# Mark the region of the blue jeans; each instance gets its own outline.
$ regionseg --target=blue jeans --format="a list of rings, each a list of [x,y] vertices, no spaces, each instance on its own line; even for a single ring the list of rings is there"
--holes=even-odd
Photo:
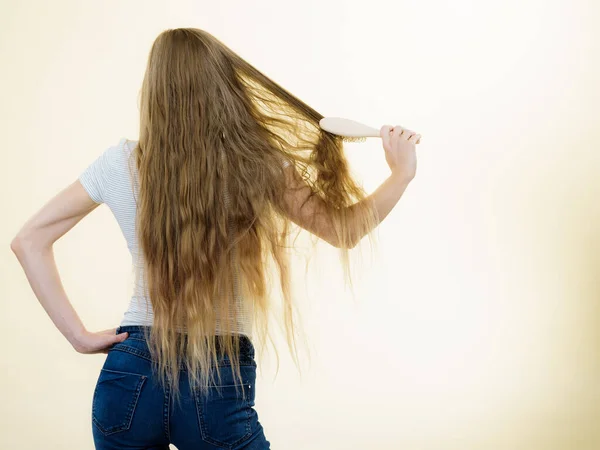
[[[235,380],[229,359],[225,356],[220,359],[218,369],[221,374],[220,388],[211,387],[208,395],[203,396],[198,392],[191,392],[185,365],[181,365],[180,382],[181,402],[173,402],[169,387],[163,388],[152,374],[152,362],[149,350],[143,336],[142,326],[120,326],[115,333],[129,332],[129,338],[112,346],[99,375],[93,395],[92,408],[92,426],[95,449],[100,450],[128,449],[133,450],[168,450],[170,442],[179,450],[229,449],[234,450],[262,450],[271,449],[254,408],[255,394],[256,366],[254,359],[254,348],[249,338],[242,335],[240,343],[240,370],[245,383],[245,398]]]

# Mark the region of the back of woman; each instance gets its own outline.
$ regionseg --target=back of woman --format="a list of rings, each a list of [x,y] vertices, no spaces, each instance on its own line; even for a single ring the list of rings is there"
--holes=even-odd
[[[136,282],[127,308],[115,335],[127,338],[111,346],[97,381],[92,403],[93,434],[97,448],[129,448],[133,443],[140,448],[168,448],[169,443],[175,444],[178,449],[201,448],[200,443],[205,443],[207,448],[270,448],[254,408],[256,371],[255,350],[250,338],[252,331],[248,313],[241,314],[236,331],[240,336],[238,360],[242,379],[236,380],[229,357],[223,354],[216,340],[218,359],[212,375],[216,380],[205,395],[192,388],[187,372],[189,364],[180,360],[179,401],[174,402],[172,384],[159,385],[155,374],[157,359],[152,355],[147,341],[155,318],[147,286],[142,275]],[[138,193],[137,173],[129,170],[132,152],[138,142],[122,138],[117,144],[106,149],[79,177],[81,184],[94,201],[108,206],[116,219],[127,243],[136,272],[144,273],[144,263],[137,240],[135,220],[137,216],[136,197]],[[187,335],[183,332],[184,346]]]
[[[271,320],[280,319],[293,360],[298,363],[296,341],[298,331],[287,250],[292,222],[339,249],[343,268],[348,276],[348,251],[377,226],[394,206],[415,174],[414,133],[399,127],[382,126],[381,135],[392,175],[370,196],[352,179],[340,137],[319,129],[319,120],[324,117],[249,64],[210,34],[194,27],[162,31],[152,45],[141,91],[139,140],[123,139],[103,152],[80,175],[78,179],[29,220],[11,244],[41,302],[55,324],[79,353],[108,353],[94,388],[91,418],[96,449],[168,449],[172,443],[180,450],[203,449],[269,449],[270,445],[255,409],[256,349],[263,349],[270,336]],[[51,245],[100,204],[110,207],[127,243],[136,275],[134,289],[119,327],[99,332],[88,332],[60,289],[58,277],[48,277],[48,267],[53,266]],[[276,269],[281,290],[280,306],[271,298],[268,272]]]

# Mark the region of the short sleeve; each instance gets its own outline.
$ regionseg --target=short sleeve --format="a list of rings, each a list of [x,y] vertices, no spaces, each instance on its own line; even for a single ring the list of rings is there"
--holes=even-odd
[[[106,199],[106,193],[111,173],[111,163],[114,158],[117,148],[116,146],[112,146],[102,152],[80,175],[78,179],[85,189],[92,200],[98,203],[104,203]]]

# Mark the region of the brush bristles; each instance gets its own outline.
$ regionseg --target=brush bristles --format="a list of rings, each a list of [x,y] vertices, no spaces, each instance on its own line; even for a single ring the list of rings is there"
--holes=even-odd
[[[356,137],[342,136],[342,140],[345,142],[350,142],[355,143],[366,142],[366,137]]]

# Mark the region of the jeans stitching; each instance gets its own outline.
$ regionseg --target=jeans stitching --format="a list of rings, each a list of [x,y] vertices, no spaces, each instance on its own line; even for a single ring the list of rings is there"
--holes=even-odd
[[[247,434],[251,434],[251,409],[250,402],[249,398],[250,392],[248,392],[248,395],[246,395],[244,400],[246,405],[246,410],[248,418],[247,419]],[[251,389],[251,384],[248,385],[248,389]]]
[[[126,352],[146,359],[150,361],[152,361],[151,356],[146,352],[145,352],[133,347],[123,345],[119,343],[114,347],[110,350],[112,351],[116,350]]]
[[[114,373],[118,374],[133,375],[142,377],[146,378],[146,375],[141,374],[137,373],[127,372],[123,371],[119,371],[111,369],[101,368],[101,371]]]
[[[171,394],[170,396],[170,387],[167,383],[165,395],[165,400],[163,412],[164,425],[165,429],[165,433],[168,440],[170,441],[170,430],[169,425],[170,419],[169,415],[170,407]]]
[[[125,340],[125,341],[130,339],[133,340],[144,342],[146,342],[146,340],[141,338],[139,338],[132,336],[128,336]],[[124,342],[123,340],[122,342]]]

